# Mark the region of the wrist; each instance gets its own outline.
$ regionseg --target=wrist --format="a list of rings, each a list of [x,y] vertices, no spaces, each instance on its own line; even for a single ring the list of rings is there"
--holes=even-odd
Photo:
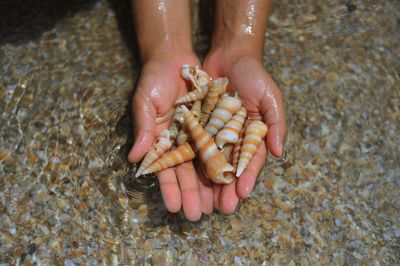
[[[165,41],[155,42],[151,45],[149,44],[145,45],[140,49],[141,57],[142,62],[145,63],[151,59],[157,57],[162,57],[168,55],[176,55],[184,53],[185,54],[192,54],[193,52],[190,41],[184,41],[180,42],[176,40],[170,40]]]
[[[242,57],[251,57],[255,59],[260,62],[262,61],[263,49],[263,42],[262,44],[252,41],[245,41],[233,38],[233,39],[218,40],[214,41],[209,54],[211,56],[223,57],[226,60],[231,63],[233,63]]]

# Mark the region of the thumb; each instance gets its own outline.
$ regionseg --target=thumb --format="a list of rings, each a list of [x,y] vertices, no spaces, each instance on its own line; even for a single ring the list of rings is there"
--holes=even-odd
[[[266,143],[267,147],[270,152],[274,157],[279,158],[283,155],[283,146],[285,137],[287,131],[285,118],[284,107],[281,94],[278,88],[271,90],[273,91],[269,96],[263,99],[262,106],[262,112],[264,120],[268,126],[268,132],[266,138]]]
[[[155,109],[153,105],[150,101],[143,98],[135,94],[133,101],[133,109],[132,109],[134,120],[134,127],[135,137],[134,144],[130,151],[128,155],[128,161],[133,163],[137,163],[147,152],[150,148],[156,138],[155,134],[156,128],[155,121],[156,113]]]

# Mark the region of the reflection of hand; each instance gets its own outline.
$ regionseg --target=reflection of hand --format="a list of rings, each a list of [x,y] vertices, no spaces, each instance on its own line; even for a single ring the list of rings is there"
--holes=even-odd
[[[143,67],[138,85],[133,98],[133,113],[135,125],[135,142],[128,156],[129,161],[133,162],[137,162],[144,156],[163,129],[168,128],[174,111],[173,107],[176,99],[181,96],[187,93],[187,83],[180,77],[180,69],[183,64],[199,65],[199,61],[194,54],[190,53],[173,51],[154,56],[145,62]],[[175,169],[168,169],[160,172],[158,176],[160,187],[166,208],[171,212],[178,212],[182,205],[186,217],[190,220],[198,220],[201,216],[202,212],[207,213],[211,213],[213,208],[211,187],[199,181],[192,162],[188,162],[181,165]]]
[[[230,82],[228,86],[228,91],[237,91],[250,117],[257,119],[262,119],[268,126],[268,132],[266,138],[266,145],[261,145],[256,154],[240,177],[236,181],[231,184],[222,186],[218,185],[213,185],[214,195],[214,207],[226,213],[231,213],[235,211],[240,198],[246,198],[253,188],[258,174],[262,167],[266,159],[267,151],[266,147],[276,157],[282,156],[282,152],[283,142],[286,132],[285,116],[281,93],[269,74],[265,71],[260,61],[250,56],[233,56],[226,53],[211,52],[207,57],[203,65],[205,71],[209,73],[212,78],[225,76],[228,77]]]

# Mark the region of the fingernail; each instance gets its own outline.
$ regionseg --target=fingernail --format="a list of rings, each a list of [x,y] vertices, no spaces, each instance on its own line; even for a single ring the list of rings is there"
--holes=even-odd
[[[277,143],[278,149],[280,156],[276,157],[270,153],[271,158],[279,163],[284,162],[286,159],[287,154],[286,154],[284,146],[285,146],[285,143],[279,142]]]
[[[282,142],[278,142],[278,146],[279,156],[277,157],[282,157],[283,153],[283,143]]]

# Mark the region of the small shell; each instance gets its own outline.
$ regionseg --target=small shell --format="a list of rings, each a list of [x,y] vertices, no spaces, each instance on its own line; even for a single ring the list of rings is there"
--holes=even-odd
[[[186,144],[179,146],[175,149],[169,152],[155,162],[145,170],[144,169],[143,174],[147,174],[157,172],[167,168],[175,166],[180,164],[184,162],[192,160],[195,156],[195,154],[191,147],[188,143],[184,143]]]
[[[201,102],[202,101],[198,100],[194,102],[192,106],[191,111],[194,117],[198,120],[199,120],[201,113],[201,106],[202,108]]]
[[[181,104],[203,99],[206,95],[208,91],[209,87],[209,77],[207,73],[201,70],[197,67],[190,66],[188,65],[183,65],[181,73],[183,78],[190,80],[195,88],[196,89],[192,91],[183,96],[175,101],[175,104]]]
[[[228,162],[231,162],[232,160],[232,153],[234,146],[234,144],[228,144],[224,146],[221,150],[222,154],[224,155]]]
[[[218,133],[216,136],[215,140],[217,145],[220,149],[227,143],[236,143],[239,137],[239,133],[243,126],[247,113],[246,109],[242,106],[237,113],[232,117]]]
[[[239,159],[240,151],[243,140],[244,135],[245,131],[245,129],[246,128],[242,127],[241,131],[240,131],[238,140],[237,141],[234,145],[234,147],[232,153],[232,165],[234,168],[234,170],[232,171],[236,172],[237,167]]]
[[[160,136],[158,139],[157,143],[155,143],[145,156],[140,166],[135,175],[137,177],[141,175],[145,169],[158,159],[167,151],[172,147],[172,143],[170,139],[170,137],[169,130],[165,130],[163,131],[162,131]]]
[[[225,172],[234,170],[233,168],[227,161],[222,153],[218,149],[210,134],[205,131],[198,122],[193,115],[186,107],[182,105],[181,107],[185,114],[185,125],[187,125],[190,131],[193,140],[197,149],[198,149],[200,158],[203,163],[205,167],[206,172],[209,179],[216,183],[225,184],[226,181],[223,174]]]
[[[232,164],[232,161],[234,144],[227,144],[226,146],[225,144],[221,151],[223,155],[224,155],[228,162]],[[224,181],[225,183],[229,183],[233,182],[236,178],[235,173],[234,174],[235,170],[234,168],[232,171],[225,172],[223,173],[224,177]],[[233,164],[232,166],[234,167]]]
[[[268,128],[266,124],[260,121],[255,121],[250,122],[246,128],[240,153],[238,165],[236,173],[236,176],[239,177],[247,166],[249,162],[253,157],[266,134],[267,134]]]
[[[182,127],[182,128],[179,132],[176,139],[176,143],[179,145],[183,145],[184,143],[188,142],[189,138],[188,134],[187,133],[187,129],[186,127]]]
[[[226,95],[221,98],[221,99],[217,104],[216,108],[212,113],[209,121],[204,129],[213,137],[218,131],[220,129],[224,126],[226,122],[230,120],[233,115],[239,110],[241,106],[241,102],[239,98]]]
[[[224,179],[223,179],[225,184],[229,184],[233,182],[236,178],[235,173],[231,171],[227,172],[224,172]]]
[[[181,71],[181,76],[185,79],[191,81],[191,82],[196,89],[200,89],[202,87],[208,86],[210,81],[210,78],[208,74],[204,71],[199,68],[199,66],[191,66],[186,64],[182,66]]]
[[[171,140],[175,140],[176,139],[181,128],[184,120],[184,114],[177,109],[179,108],[177,108],[174,113],[170,127],[168,129],[170,133],[170,138]]]
[[[201,109],[203,115],[202,115],[199,123],[203,125],[206,124],[210,115],[214,109],[218,101],[220,95],[221,95],[226,92],[226,90],[228,83],[228,79],[224,77],[225,78],[220,78],[216,79],[211,82],[209,90],[203,102]]]
[[[188,134],[188,130],[186,126],[183,126],[178,135],[176,139],[178,145],[182,145],[186,142],[187,142],[191,141],[190,137]],[[200,116],[201,110],[201,101],[195,101],[193,105],[192,106],[191,111],[194,116],[198,121]]]

